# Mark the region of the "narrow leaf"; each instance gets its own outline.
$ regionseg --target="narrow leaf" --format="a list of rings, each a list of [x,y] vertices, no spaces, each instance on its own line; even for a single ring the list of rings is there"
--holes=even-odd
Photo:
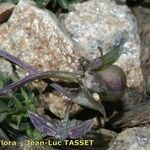
[[[0,79],[0,87],[1,89],[4,85],[4,81],[1,77]]]
[[[79,92],[76,96],[73,101],[78,104],[82,105],[91,109],[98,110],[101,114],[102,112],[103,117],[104,115],[104,120],[106,120],[106,114],[105,109],[101,102],[95,100],[89,91],[83,89],[83,90]]]
[[[27,137],[28,135],[31,139],[33,137],[33,133],[34,131],[32,127],[30,126],[32,125],[28,125],[27,128],[26,133],[27,131]]]
[[[9,126],[16,130],[19,130],[19,128],[16,124],[9,122],[8,121]]]
[[[0,123],[4,121],[7,116],[7,113],[0,113]]]
[[[17,115],[16,117],[17,121],[17,125],[19,129],[19,127],[22,119],[22,116],[21,115]]]
[[[80,91],[76,92],[72,92],[68,93],[67,90],[64,89],[64,88],[57,84],[58,85],[54,84],[51,84],[55,90],[59,91],[61,93],[70,99],[68,100],[78,104],[89,108],[92,109],[100,111],[104,117],[104,119],[106,119],[106,115],[104,107],[101,102],[95,100],[90,93],[91,92],[87,92],[89,91],[83,89]]]
[[[79,78],[84,74],[80,72],[76,73],[72,72],[61,71],[57,71],[53,70],[55,71],[38,72],[34,74],[27,76],[24,78],[18,81],[8,85],[9,86],[6,86],[0,90],[0,95],[5,94],[6,94],[12,90],[14,89],[22,86],[37,79],[45,79],[54,78],[65,79],[73,82],[77,82],[78,84],[78,78]]]
[[[4,102],[0,100],[0,113],[5,112],[7,112],[11,110],[8,106],[7,103]]]
[[[79,138],[83,135],[89,131],[94,124],[94,122],[95,118],[93,119],[87,120],[83,122],[79,122],[78,124],[78,120],[76,125],[75,123],[75,125],[70,127],[68,130],[69,134],[69,138],[74,139]],[[71,121],[70,125],[71,125],[73,121]]]
[[[15,111],[18,112],[24,110],[24,108],[22,104],[19,99],[18,100],[15,96],[14,99],[13,98],[15,105]]]
[[[62,8],[67,9],[68,9],[69,5],[68,0],[58,0],[58,3]]]
[[[51,0],[35,0],[37,5],[40,7],[46,7],[47,5]]]
[[[35,140],[41,140],[42,139],[42,135],[41,132],[39,132],[35,127],[33,134]]]
[[[115,62],[120,56],[122,52],[123,48],[121,48],[122,44],[123,46],[124,40],[122,39],[119,44],[120,45],[114,46],[113,50],[111,50],[108,52],[103,56],[103,61],[102,59],[103,63],[103,66],[111,64]]]
[[[54,136],[55,136],[55,135],[57,132],[58,128],[56,124],[55,123],[54,121],[53,123],[51,119],[51,122],[48,120],[44,118],[39,115],[29,111],[29,113],[28,111],[29,117],[34,126],[41,132],[45,135]]]

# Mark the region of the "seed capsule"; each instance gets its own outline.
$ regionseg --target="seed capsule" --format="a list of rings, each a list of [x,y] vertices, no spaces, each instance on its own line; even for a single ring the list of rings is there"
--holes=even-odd
[[[100,94],[101,99],[107,101],[115,101],[120,100],[123,95],[124,91],[124,90],[126,87],[126,76],[123,70],[120,68],[114,65],[109,66],[105,67],[99,71],[100,74],[105,85],[107,89],[107,92],[102,94]]]

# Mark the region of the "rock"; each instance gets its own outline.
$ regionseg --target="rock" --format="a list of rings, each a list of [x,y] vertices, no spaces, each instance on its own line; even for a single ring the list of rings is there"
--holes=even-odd
[[[87,53],[86,55],[90,54],[90,58],[100,55],[97,49],[98,45],[103,49],[104,53],[113,48],[113,46],[120,42],[121,38],[125,40],[125,43],[122,45],[123,51],[119,59],[116,63],[116,65],[120,66],[125,72],[127,76],[127,83],[129,87],[133,87],[135,88],[142,89],[143,79],[142,71],[140,65],[140,56],[141,50],[139,37],[137,29],[136,19],[133,15],[130,9],[125,5],[117,5],[114,1],[106,0],[92,0],[77,4],[70,5],[70,11],[68,14],[64,14],[60,15],[61,22],[62,22],[71,34],[73,39],[80,44],[86,49],[83,50]]]
[[[141,56],[141,60],[142,70],[144,78],[144,81],[145,91],[150,94],[150,68],[149,70],[150,66],[150,36],[150,9],[142,7],[136,7],[132,9],[134,10],[133,11],[135,15],[137,18],[138,24],[141,40],[142,49]]]
[[[3,73],[1,74],[8,76],[6,77],[10,77],[13,73],[13,69],[11,63],[9,63],[9,62],[5,60],[0,58],[0,64],[3,64],[1,65],[0,66],[0,73]]]
[[[150,1],[148,0],[142,0],[141,3],[142,6],[150,7]]]
[[[0,4],[0,24],[5,22],[6,21],[7,21],[11,14],[15,6],[14,4],[8,3],[4,3]]]
[[[100,129],[93,130],[92,132],[89,132],[83,136],[83,139],[90,139],[94,140],[93,144],[91,148],[91,149],[100,150],[105,150],[107,149],[110,142],[116,138],[117,135],[118,134],[110,130],[102,128],[98,128]]]
[[[125,110],[128,109],[126,110],[131,110],[135,105],[141,103],[143,100],[143,94],[142,94],[139,92],[135,90],[129,89],[127,89],[124,93],[124,95],[121,100],[123,105],[123,109]]]
[[[110,142],[112,140],[116,137],[117,134],[114,132],[106,129],[100,128],[99,129],[95,129],[91,130],[84,135],[82,135],[84,136],[79,139],[83,140],[81,139],[86,140],[93,140],[93,142],[91,146],[85,146],[87,147],[83,146],[85,147],[81,146],[65,146],[67,145],[60,147],[64,150],[68,149],[71,150],[84,150],[82,149],[91,150],[105,150],[107,149]]]
[[[47,10],[43,10],[37,7],[36,7],[35,3],[29,0],[25,1],[24,0],[20,0],[18,4],[15,8],[11,16],[8,21],[0,26],[0,33],[1,31],[0,40],[0,48],[19,58],[24,61],[29,63],[37,69],[44,71],[52,69],[67,70],[71,70],[75,69],[75,61],[77,61],[75,54],[74,56],[75,45],[69,36],[61,26],[58,21],[55,15],[51,12]]]
[[[49,93],[40,95],[40,97],[39,97],[42,102],[42,105],[39,107],[44,107],[48,109],[54,113],[54,114],[60,118],[63,118],[65,114],[65,109],[63,108],[66,108],[68,104],[68,101],[63,100],[65,99],[65,96],[63,96],[56,92],[55,93],[53,92],[54,93]],[[79,105],[75,104],[74,105],[70,112],[70,115],[72,115],[79,111],[79,110],[83,110],[82,109]]]
[[[114,115],[114,119],[113,117],[111,121],[110,119],[110,122],[114,128],[122,128],[120,129],[124,128],[138,126],[146,125],[150,123],[150,99],[147,100],[147,101],[134,105],[134,107],[133,107],[128,110],[122,111],[124,112],[119,112],[115,117]]]
[[[0,6],[0,24],[5,22],[6,21],[7,21],[11,14],[15,6],[14,4],[8,3],[1,3]],[[0,59],[0,64],[4,64],[2,65],[0,65],[0,72],[6,75],[7,76],[9,76],[13,74],[12,69],[12,68],[11,64],[7,61],[3,59]]]
[[[45,9],[41,9],[37,7],[33,1],[28,0],[24,1],[25,0],[20,0],[14,9],[12,14],[7,22],[0,25],[0,49],[5,50],[9,53],[30,64],[34,67],[39,70],[44,71],[55,69],[72,71],[77,69],[78,52],[77,50],[82,48],[74,42],[72,40],[69,35],[61,25],[53,13]],[[49,104],[53,106],[50,111],[55,113],[56,116],[63,117],[60,114],[54,111],[57,106],[61,102],[54,99],[50,99]],[[22,71],[23,70],[18,68],[18,73],[21,78],[26,74]],[[66,105],[62,105],[65,103],[61,103],[61,107],[65,112]],[[6,65],[1,65],[2,68],[9,69]],[[49,97],[45,100],[48,101]],[[61,113],[63,116],[63,112]]]
[[[135,128],[127,129],[119,134],[118,135],[116,139],[111,143],[109,149],[107,150],[149,150],[150,148],[150,128],[144,127],[133,127]]]

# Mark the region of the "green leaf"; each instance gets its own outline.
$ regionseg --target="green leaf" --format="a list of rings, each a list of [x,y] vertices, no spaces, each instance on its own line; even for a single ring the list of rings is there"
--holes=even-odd
[[[47,6],[47,4],[52,0],[35,0],[36,4],[40,7],[44,7],[43,8]]]
[[[26,125],[24,125],[25,123],[20,121],[22,121],[22,114],[17,114],[19,115],[10,115],[8,119],[7,120],[8,124],[14,129],[17,130],[25,130],[26,129]]]
[[[20,99],[19,101],[16,97],[14,97],[15,107],[15,111],[18,112],[25,110],[24,109],[24,108],[21,102],[20,103]]]
[[[17,115],[16,117],[17,121],[17,125],[19,129],[19,127],[21,122],[22,116],[21,115]]]
[[[53,8],[56,7],[57,3],[57,0],[52,0],[52,6]]]
[[[0,88],[3,88],[4,86],[4,82],[0,77]]]
[[[42,138],[42,133],[40,132],[35,128],[33,133],[35,141],[36,140],[41,140]]]
[[[0,123],[4,121],[7,116],[7,113],[0,113]]]
[[[24,97],[25,101],[28,101],[28,94],[25,88],[21,88],[21,95]],[[29,92],[29,91],[28,90],[28,92]]]
[[[14,106],[15,104],[13,98],[8,102],[8,107],[10,108]]]
[[[0,113],[6,112],[10,111],[10,109],[6,103],[2,101],[0,101]]]
[[[111,50],[104,55],[102,60],[103,62],[103,66],[109,65],[114,63],[120,56],[122,52],[123,48],[121,48],[122,43],[123,45],[123,40],[122,40],[119,45],[115,46],[113,50]]]
[[[19,130],[19,128],[16,124],[9,122],[8,121],[9,126],[16,130]]]
[[[68,9],[69,5],[68,0],[58,0],[58,3],[62,8],[67,9]]]
[[[13,133],[17,133],[17,135],[20,133],[26,133],[28,124],[31,124],[28,119],[28,110],[32,110],[31,111],[35,110],[35,103],[34,99],[35,99],[34,93],[32,93],[28,87],[24,86],[22,87],[17,89],[13,95],[13,97],[5,96],[0,96],[0,123],[4,121],[6,122],[6,129],[9,130],[8,135],[13,138],[12,132]],[[30,136],[34,139],[34,137],[37,139],[41,139],[41,136],[39,132],[38,131],[34,131],[34,127],[32,130],[33,130]],[[0,88],[4,87],[4,86],[6,82],[7,81],[5,77],[0,74]],[[11,77],[8,80],[13,82],[19,79],[12,77]],[[8,129],[8,124],[10,128]],[[28,133],[29,135],[29,130]],[[5,126],[4,127],[5,129]]]
[[[33,138],[34,131],[31,126],[28,126],[26,132],[27,132],[27,136],[30,136],[28,137]]]
[[[28,116],[27,112],[21,114],[22,120],[27,120]]]
[[[26,133],[27,131],[27,136],[28,136],[33,139],[36,140],[41,140],[42,138],[42,133],[37,130],[37,129],[33,127],[29,124],[27,127]]]
[[[84,1],[85,0],[72,0],[69,2],[74,3],[80,3]]]
[[[4,76],[1,74],[0,75],[0,88],[3,88],[5,83],[5,79],[6,80]]]
[[[26,130],[29,123],[27,122],[21,122],[19,128],[20,131]]]
[[[12,98],[13,97],[5,96],[0,96],[0,101],[3,101],[5,103],[9,103],[9,102]]]

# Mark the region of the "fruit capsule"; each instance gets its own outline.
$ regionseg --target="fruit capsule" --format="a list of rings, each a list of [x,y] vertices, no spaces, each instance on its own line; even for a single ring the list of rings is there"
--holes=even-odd
[[[124,72],[121,68],[114,65],[110,65],[110,66],[105,67],[100,70],[99,69],[99,73],[107,89],[106,93],[104,93],[100,94],[101,99],[105,101],[116,101],[120,100],[123,95],[124,91],[126,87],[126,76]]]

